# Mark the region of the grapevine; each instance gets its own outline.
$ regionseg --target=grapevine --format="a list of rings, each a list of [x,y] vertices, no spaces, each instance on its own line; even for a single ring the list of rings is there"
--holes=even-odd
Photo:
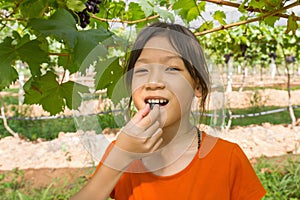
[[[79,23],[82,28],[85,28],[90,22],[90,14],[88,13],[96,14],[100,12],[100,8],[98,6],[101,2],[102,4],[102,0],[88,0],[85,4],[86,8],[80,12],[77,12],[77,14],[79,18]]]

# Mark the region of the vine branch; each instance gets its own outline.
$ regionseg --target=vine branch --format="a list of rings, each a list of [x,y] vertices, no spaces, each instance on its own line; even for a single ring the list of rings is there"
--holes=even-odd
[[[221,0],[202,0],[204,1],[217,4],[219,5],[223,5],[231,7],[238,8],[242,5],[241,4],[227,1]],[[250,12],[266,13],[270,12],[270,11],[263,9],[259,9],[247,6],[245,6],[244,9]],[[288,18],[289,16],[288,14],[278,13],[273,16],[276,16],[284,18]],[[296,16],[295,19],[296,21],[300,21],[300,17]]]
[[[2,98],[1,96],[2,104],[0,110],[1,108],[1,114],[3,122],[3,124],[5,128],[13,137],[18,138],[19,138],[19,134],[13,131],[9,126],[7,122],[6,116],[5,115],[4,100]]]
[[[208,30],[200,32],[196,32],[195,35],[198,36],[199,36],[214,32],[231,28],[236,26],[240,26],[241,25],[250,23],[263,20],[263,19],[277,14],[280,13],[285,10],[296,6],[299,5],[300,5],[300,2],[297,1],[297,2],[291,4],[275,11],[274,11],[267,13],[266,14],[259,17],[246,20],[225,25]]]

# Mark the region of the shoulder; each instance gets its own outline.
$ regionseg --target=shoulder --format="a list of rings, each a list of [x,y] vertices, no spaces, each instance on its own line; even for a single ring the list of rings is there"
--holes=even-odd
[[[203,158],[207,156],[210,156],[210,154],[213,154],[213,156],[224,155],[222,156],[228,155],[228,156],[232,154],[235,149],[238,149],[238,152],[243,153],[241,149],[238,144],[225,140],[221,138],[210,135],[205,132],[203,132],[203,137],[200,149],[199,150],[200,158]],[[239,151],[240,149],[241,151],[241,152]]]

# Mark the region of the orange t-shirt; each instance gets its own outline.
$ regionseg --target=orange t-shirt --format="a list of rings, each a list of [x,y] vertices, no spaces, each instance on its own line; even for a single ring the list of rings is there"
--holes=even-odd
[[[121,177],[111,194],[111,197],[117,200],[155,200],[160,199],[164,200],[168,199],[193,200],[230,200],[257,200],[262,198],[266,192],[259,180],[248,159],[238,145],[221,139],[217,139],[204,133],[202,143],[200,149],[191,162],[185,169],[176,174],[168,176],[158,176],[150,172],[142,173],[131,173],[125,172]],[[213,146],[204,157],[199,156],[201,151],[204,150],[205,140],[216,139]],[[133,164],[141,165],[141,162],[133,162]],[[101,163],[97,168],[101,167]]]

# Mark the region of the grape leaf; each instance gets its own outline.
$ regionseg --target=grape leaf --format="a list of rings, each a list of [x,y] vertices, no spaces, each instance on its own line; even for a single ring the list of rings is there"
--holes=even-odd
[[[213,18],[219,22],[220,24],[225,25],[226,24],[225,19],[226,19],[226,15],[225,15],[224,11],[217,11],[213,14]]]
[[[270,16],[265,18],[264,19],[264,23],[272,27],[274,27],[275,22],[280,19],[280,17],[274,16]]]
[[[12,64],[11,61],[14,60],[15,55],[14,54],[14,49],[11,43],[12,43],[13,39],[8,37],[4,39],[5,40],[1,43],[0,44],[0,72],[1,70],[0,77],[0,90],[1,90],[7,87],[12,83],[16,81],[18,77],[18,74],[16,70],[10,65]]]
[[[143,10],[146,17],[148,17],[153,14],[153,10],[154,10],[153,6],[151,6],[149,2],[146,0],[141,0],[139,1],[139,5],[140,5],[142,10]]]
[[[264,8],[266,4],[265,5],[265,1],[260,0],[256,1],[258,0],[251,0],[248,5],[248,7],[251,7],[259,9],[263,9]]]
[[[67,46],[63,53],[69,53],[69,57],[59,57],[59,64],[72,73],[76,72],[82,67],[82,63],[88,56],[91,51],[95,48],[102,49],[98,52],[100,57],[104,57],[107,53],[106,47],[99,46],[99,43],[104,41],[110,38],[113,34],[107,31],[103,28],[80,31],[76,29],[75,21],[71,14],[67,11],[62,9],[58,9],[54,15],[47,20],[44,19],[34,20],[30,23],[33,28],[37,31],[41,33],[46,37],[51,36],[67,44]],[[88,65],[92,63],[86,64]],[[93,62],[94,60],[90,61]]]
[[[67,106],[70,109],[78,109],[78,108],[81,104],[82,100],[81,93],[89,93],[89,91],[88,87],[81,84],[76,83],[72,81],[67,81],[69,82],[62,83],[60,86],[60,96],[64,98]]]
[[[68,8],[77,12],[79,12],[86,8],[86,6],[84,4],[85,1],[83,0],[67,0],[66,4]]]
[[[21,60],[26,62],[29,66],[31,73],[33,76],[38,75],[40,75],[40,64],[49,62],[48,61],[48,53],[44,51],[40,48],[40,42],[37,40],[33,40],[25,43],[17,49],[17,53]]]
[[[20,8],[22,15],[26,18],[38,18],[42,16],[43,16],[44,12],[48,9],[48,1],[42,0],[34,0],[36,1],[28,0],[23,0],[25,1],[21,1]]]
[[[84,93],[88,92],[88,87],[70,81],[60,84],[57,82],[56,75],[52,72],[48,71],[47,73],[43,75],[38,77],[34,77],[27,81],[24,86],[25,95],[24,103],[29,104],[38,104],[42,105],[43,109],[53,115],[57,114],[62,111],[65,107],[66,104],[69,109],[76,109],[80,106],[81,102],[80,92]]]
[[[94,30],[79,31],[77,35],[77,42],[70,60],[71,64],[69,68],[68,69],[72,72],[76,72],[81,66],[81,71],[91,64],[96,60],[95,56],[91,56],[91,52],[95,49],[96,49],[98,54],[97,57],[105,57],[107,54],[107,49],[102,45],[98,43],[101,42],[105,43],[105,40],[109,40],[112,36],[112,33],[99,29],[92,29]],[[85,60],[85,64],[83,67],[82,64]],[[87,64],[87,60],[89,61]]]
[[[25,83],[24,88],[25,93],[24,97],[24,103],[29,104],[38,104],[42,105],[43,109],[46,111],[50,112],[51,115],[57,114],[63,110],[64,104],[63,100],[59,95],[58,87],[59,85],[56,79],[56,75],[52,72],[48,71],[45,75],[37,77],[32,78],[31,80]]]
[[[74,18],[69,12],[64,9],[59,8],[49,19],[33,19],[29,24],[32,28],[44,35],[45,37],[49,36],[53,36],[55,38],[59,41],[62,41],[72,48],[75,46],[77,33],[76,22]]]
[[[128,12],[126,12],[124,18],[130,21],[132,21],[142,19],[146,17],[144,12],[139,4],[134,2],[130,2],[129,6],[128,7]],[[136,28],[143,28],[147,22],[146,21],[142,21],[136,24]]]
[[[11,38],[7,37],[0,45],[0,63],[1,67],[0,90],[8,86],[18,78],[18,75],[15,69],[11,66],[15,64],[15,61],[19,59],[26,62],[29,66],[32,75],[40,75],[40,64],[48,62],[48,57],[47,53],[43,51],[40,47],[40,43],[37,39],[31,41],[28,34],[21,38],[15,31],[13,34],[16,39]]]
[[[211,21],[207,22],[206,22],[202,24],[199,28],[200,33],[202,31],[209,30],[213,28],[213,22]]]
[[[127,91],[124,84],[122,77],[123,73],[123,69],[120,65],[119,62],[119,58],[115,57],[99,62],[95,67],[96,75],[95,80],[96,90],[107,89],[107,93],[110,98],[112,98],[112,101],[115,103],[119,102],[120,99],[126,96],[127,96]],[[119,87],[115,88],[116,84]]]
[[[138,3],[132,2],[131,1],[128,7],[128,13],[127,11],[126,16],[127,20],[136,20],[141,19],[146,17],[144,12],[141,8],[141,7]]]
[[[203,10],[205,6],[205,2],[201,2],[198,6],[194,0],[179,0],[175,2],[172,8],[173,10],[177,11],[180,16],[188,22],[189,22],[197,18],[200,14],[199,12]]]
[[[297,28],[298,30],[298,26],[295,14],[293,11],[292,14],[288,17],[287,26],[285,33],[288,34],[291,30],[294,36],[296,33]]]
[[[176,21],[175,20],[175,18],[173,14],[167,10],[162,9],[156,6],[155,8],[154,6],[154,11],[159,14],[161,18],[163,18],[166,22],[168,19],[172,22]]]

